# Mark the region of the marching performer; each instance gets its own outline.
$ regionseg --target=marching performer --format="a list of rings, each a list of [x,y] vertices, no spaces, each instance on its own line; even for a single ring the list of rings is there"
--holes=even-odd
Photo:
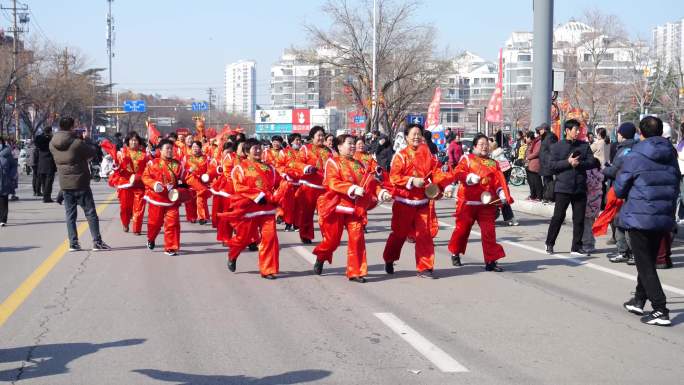
[[[110,179],[110,184],[115,185],[120,203],[120,216],[124,232],[128,232],[132,221],[132,232],[137,235],[141,234],[143,220],[145,209],[144,193],[145,189],[141,179],[146,165],[150,159],[142,145],[143,141],[137,133],[133,131],[128,134],[125,141],[127,145],[121,149],[117,155],[117,161],[118,167],[114,172]]]
[[[445,175],[441,172],[438,161],[433,157],[423,139],[424,128],[417,124],[410,124],[405,131],[409,146],[395,154],[390,169],[390,181],[394,189],[393,193],[394,199],[392,210],[391,232],[385,246],[383,257],[385,264],[385,269],[388,274],[394,274],[394,262],[399,259],[402,247],[408,235],[415,233],[415,253],[417,276],[424,278],[434,278],[433,271],[435,257],[433,239],[430,232],[430,213],[429,200],[437,197],[439,192],[439,184],[445,182]]]
[[[255,234],[259,235],[260,239],[258,247],[259,255],[259,268],[262,277],[266,279],[276,279],[279,271],[279,246],[276,230],[275,217],[277,204],[273,192],[280,179],[279,175],[273,167],[261,162],[261,145],[257,139],[248,139],[243,144],[243,149],[248,158],[235,165],[231,174],[235,192],[230,198],[233,211],[221,214],[233,222],[237,230],[236,235],[227,241],[229,247],[228,258],[228,267],[230,271],[235,272],[237,259],[241,252],[253,239]]]
[[[345,134],[337,137],[337,146],[336,150],[340,155],[327,160],[325,167],[325,175],[324,184],[328,190],[318,202],[319,221],[323,238],[321,242],[313,251],[317,258],[314,267],[314,273],[320,275],[323,269],[324,262],[332,263],[332,255],[339,245],[343,231],[346,227],[349,239],[347,249],[347,263],[346,276],[351,281],[364,283],[367,272],[366,252],[363,221],[366,216],[366,211],[374,207],[378,201],[387,201],[391,199],[389,192],[381,188],[374,176],[374,171],[369,170],[360,162],[354,158],[355,150],[354,138],[350,135]]]
[[[213,176],[213,181],[210,190],[213,195],[211,220],[213,228],[218,228],[220,222],[218,214],[227,210],[227,199],[233,191],[232,181],[230,179],[235,157],[235,146],[233,142],[225,142],[222,146],[222,152],[219,157],[211,160],[210,167],[210,172]],[[218,235],[219,241],[223,241],[220,238],[221,231],[219,230]],[[232,235],[232,228],[228,233]]]
[[[326,162],[332,155],[331,150],[325,146],[325,132],[322,126],[313,126],[309,133],[309,137],[312,143],[303,146],[299,152],[298,167],[303,174],[300,180],[301,184],[297,192],[296,202],[298,215],[297,223],[299,230],[300,238],[304,244],[311,244],[314,237],[314,232],[313,217],[318,197],[322,195],[325,191],[323,184],[323,168]]]
[[[282,215],[285,226],[284,232],[298,231],[297,216],[296,194],[300,184],[299,180],[303,174],[297,167],[298,150],[299,152],[302,142],[300,134],[295,133],[288,136],[288,143],[291,144],[280,151],[276,168],[280,173],[283,180],[279,187],[280,204],[278,209],[282,210]]]
[[[185,202],[186,215],[188,222],[195,223],[198,219],[200,225],[206,224],[209,219],[208,197],[212,195],[208,187],[211,178],[208,172],[209,163],[206,156],[202,152],[202,146],[200,141],[194,141],[191,146],[192,154],[185,157],[184,161],[184,165],[186,172],[186,182],[191,188],[192,198]]]
[[[471,154],[464,155],[451,173],[451,177],[460,183],[456,212],[456,227],[453,232],[448,247],[452,255],[452,262],[454,266],[461,266],[460,256],[465,252],[472,226],[476,220],[480,228],[482,244],[486,270],[498,272],[504,271],[497,265],[497,260],[504,257],[505,253],[502,246],[496,242],[495,223],[497,206],[507,203],[513,203],[504,175],[500,169],[497,161],[489,158],[489,144],[488,139],[485,135],[479,134],[473,139],[473,150]]]
[[[367,171],[371,173],[376,173],[378,165],[372,154],[367,153],[364,139],[360,136],[356,141],[356,150],[353,157],[361,163]],[[366,227],[368,223],[367,213],[363,219],[364,232],[368,233]]]
[[[180,229],[179,204],[182,198],[173,202],[169,196],[179,192],[177,188],[179,183],[184,177],[184,170],[182,164],[174,158],[174,143],[168,140],[162,140],[159,144],[160,158],[148,162],[142,177],[146,190],[144,198],[149,204],[147,246],[151,250],[155,248],[155,240],[163,225],[164,229],[164,248],[167,255],[177,255],[180,245]]]

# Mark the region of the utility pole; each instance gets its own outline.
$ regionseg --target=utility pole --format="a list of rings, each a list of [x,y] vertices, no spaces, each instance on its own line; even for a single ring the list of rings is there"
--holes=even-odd
[[[211,119],[212,103],[214,96],[214,89],[212,88],[208,88],[208,117],[207,126],[210,126],[211,124]]]
[[[109,80],[109,94],[110,104],[113,100],[113,87],[112,64],[112,60],[114,56],[113,48],[114,42],[114,19],[112,15],[112,2],[115,0],[107,0],[108,5],[107,22],[107,35],[106,39],[107,47],[108,64]],[[116,121],[117,132],[119,131],[118,124],[118,117],[115,117]]]
[[[377,7],[376,0],[373,0],[373,29],[372,70],[371,110],[371,131],[376,130],[377,128],[376,120],[377,98],[377,89],[376,85],[377,75],[377,67],[376,63],[377,49],[376,47],[377,43]]]
[[[28,5],[23,5],[18,8],[16,0],[12,0],[12,7],[0,7],[3,10],[12,10],[13,26],[10,32],[13,32],[13,51],[12,72],[11,81],[13,85],[13,101],[14,105],[13,112],[15,124],[15,139],[19,141],[21,132],[19,119],[18,98],[18,78],[17,74],[18,70],[19,41],[19,34],[24,32],[23,28],[19,28],[18,23],[18,11],[28,11]],[[9,133],[9,127],[8,129],[8,135]]]
[[[543,123],[550,124],[550,114],[552,90],[552,52],[553,30],[553,16],[554,0],[533,0],[533,30],[533,56],[532,103],[531,119],[530,124],[532,128]],[[561,131],[561,137],[565,136]]]

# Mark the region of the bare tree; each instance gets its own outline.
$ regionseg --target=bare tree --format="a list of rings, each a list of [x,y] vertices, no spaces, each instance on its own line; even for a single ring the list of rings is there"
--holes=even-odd
[[[336,55],[317,57],[320,63],[338,70],[345,86],[358,107],[366,115],[367,129],[380,126],[392,136],[414,104],[428,99],[449,66],[448,61],[435,58],[435,31],[432,26],[414,23],[414,19],[417,3],[412,1],[400,2],[389,0],[378,0],[377,25],[377,48],[376,55],[378,102],[376,114],[372,114],[370,101],[372,96],[373,1],[363,0],[358,4],[352,4],[347,0],[329,0],[322,9],[333,22],[327,31],[316,25],[305,25],[315,47],[324,47],[333,51]],[[375,116],[377,122],[371,122],[370,116]]]

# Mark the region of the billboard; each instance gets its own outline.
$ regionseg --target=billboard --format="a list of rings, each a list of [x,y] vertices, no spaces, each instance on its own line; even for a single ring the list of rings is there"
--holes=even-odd
[[[310,113],[310,109],[294,109],[292,112],[292,123],[294,132],[300,132],[304,131],[307,133],[311,125]]]
[[[256,133],[261,134],[288,134],[293,132],[293,125],[290,123],[256,123]]]
[[[293,124],[292,110],[288,109],[283,109],[281,110],[256,110],[255,115],[255,123],[270,123],[289,124]]]

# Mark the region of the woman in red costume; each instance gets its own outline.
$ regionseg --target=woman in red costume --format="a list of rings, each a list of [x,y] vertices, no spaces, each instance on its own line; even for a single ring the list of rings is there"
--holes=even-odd
[[[430,183],[441,184],[445,177],[440,169],[438,161],[432,155],[428,147],[424,142],[423,135],[424,128],[417,124],[410,124],[405,131],[408,142],[408,147],[396,153],[392,161],[390,169],[390,182],[392,186],[394,199],[392,210],[391,232],[384,249],[383,256],[385,263],[385,269],[388,274],[394,274],[394,262],[399,259],[402,247],[407,237],[415,231],[415,251],[416,267],[418,276],[424,278],[435,278],[433,274],[434,260],[434,246],[430,228],[430,213],[429,200],[426,195],[426,186]]]
[[[323,184],[323,168],[326,162],[332,155],[331,150],[325,146],[325,132],[322,126],[315,126],[309,131],[309,136],[311,143],[303,146],[299,152],[297,167],[303,174],[300,180],[301,184],[297,192],[297,196],[296,201],[298,216],[297,224],[299,227],[300,238],[304,244],[311,244],[314,237],[314,230],[313,217],[316,207],[317,200],[325,191]]]
[[[375,179],[374,172],[369,170],[360,162],[353,157],[355,153],[355,145],[353,136],[345,134],[338,136],[336,150],[339,155],[327,160],[325,167],[325,176],[324,183],[328,191],[318,200],[319,221],[324,240],[312,251],[317,257],[314,267],[314,273],[320,275],[323,269],[324,262],[332,263],[332,257],[334,252],[339,246],[343,231],[346,227],[348,236],[346,277],[351,281],[364,283],[367,272],[366,252],[363,221],[366,216],[366,211],[376,205],[378,201],[386,201],[391,199],[389,192],[383,189]]]
[[[268,279],[276,279],[279,271],[279,248],[275,220],[277,201],[273,193],[280,180],[279,175],[272,166],[267,165],[261,161],[261,145],[257,139],[247,139],[242,146],[248,158],[235,165],[232,172],[232,176],[235,192],[230,198],[233,209],[227,216],[237,229],[236,235],[229,240],[228,267],[230,271],[235,272],[237,259],[241,252],[254,239],[254,234],[258,234],[260,240],[258,248],[259,252],[259,268],[262,277]]]
[[[298,152],[301,148],[301,135],[297,133],[288,135],[288,140],[289,146],[283,148],[279,154],[276,168],[280,173],[283,180],[279,187],[280,207],[285,225],[284,231],[291,232],[298,230],[297,219],[297,215],[296,194],[300,184],[299,180],[303,174],[297,167]]]
[[[497,264],[497,260],[503,258],[505,254],[503,247],[496,242],[495,223],[497,207],[505,203],[512,204],[513,202],[504,175],[500,169],[497,161],[489,158],[489,145],[488,138],[484,135],[478,134],[473,141],[472,153],[462,157],[458,164],[451,173],[452,177],[460,184],[456,212],[456,227],[453,232],[448,247],[452,255],[452,262],[454,266],[461,266],[461,256],[465,251],[472,226],[477,220],[480,230],[486,271],[500,272],[504,270]]]
[[[163,225],[164,228],[164,248],[167,255],[177,255],[180,245],[180,229],[179,202],[173,202],[169,197],[169,192],[177,187],[184,177],[184,169],[182,164],[174,158],[174,144],[168,140],[162,140],[159,145],[160,157],[149,162],[144,171],[142,179],[146,189],[144,199],[149,203],[148,226],[148,240],[147,247],[151,250],[155,248],[155,240]]]
[[[141,234],[143,218],[145,211],[145,200],[143,199],[145,191],[141,178],[146,165],[150,159],[146,153],[141,137],[135,132],[130,132],[127,136],[125,142],[127,146],[123,147],[117,155],[118,168],[114,172],[109,181],[110,185],[116,187],[120,204],[120,217],[124,232],[128,232],[132,223],[132,232],[137,235]]]
[[[196,141],[191,144],[191,154],[185,157],[184,161],[184,165],[186,172],[186,182],[191,188],[193,197],[185,202],[186,216],[187,220],[194,224],[197,220],[202,225],[206,224],[209,219],[208,197],[211,196],[208,186],[210,179],[208,172],[209,166],[209,162],[206,156],[202,152],[202,145],[200,141]]]

